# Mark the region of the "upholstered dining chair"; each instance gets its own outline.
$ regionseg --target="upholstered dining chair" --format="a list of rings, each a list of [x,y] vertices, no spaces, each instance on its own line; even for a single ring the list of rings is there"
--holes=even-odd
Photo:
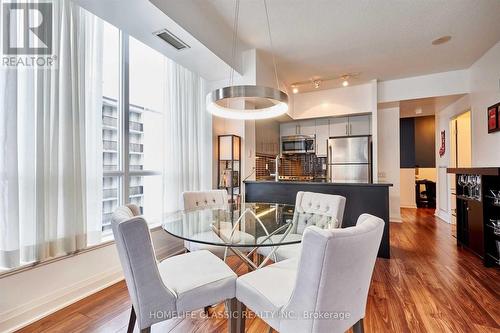
[[[357,226],[340,229],[322,229],[315,226],[308,227],[304,233],[302,250],[299,258],[288,259],[265,267],[237,278],[236,296],[239,301],[258,314],[263,314],[262,319],[274,329],[281,333],[298,332],[330,333],[343,332],[353,326],[355,333],[362,332],[369,287],[384,227],[384,220],[365,213],[358,218]],[[244,320],[241,325],[244,332]]]
[[[226,190],[211,190],[207,191],[188,191],[182,193],[183,205],[184,210],[189,211],[202,210],[208,208],[213,208],[228,209],[228,194]],[[225,247],[221,246],[217,246],[200,243],[185,241],[184,245],[187,250],[191,252],[201,250],[208,250],[220,258],[224,258],[225,251]],[[207,225],[205,230],[195,230],[196,234],[194,236],[199,239],[208,241],[213,240],[220,243],[223,243],[222,239]],[[239,239],[246,244],[253,244],[255,240],[254,237],[247,233],[240,231],[235,231],[233,236],[235,239]],[[220,227],[224,227],[223,233],[229,236],[231,234],[232,226],[230,222],[222,223]],[[242,248],[240,250],[244,251],[246,250],[250,251],[250,249]]]
[[[342,224],[346,202],[346,198],[342,196],[310,192],[299,191],[296,196],[295,208],[293,220],[293,229],[285,238],[292,241],[301,239],[305,228],[311,225],[313,219],[309,219],[312,215],[318,216],[322,216],[327,220],[333,220],[333,224],[328,227],[333,228],[340,228]],[[277,248],[272,258],[277,261],[281,261],[299,256],[301,249],[301,243],[298,244],[284,245]],[[272,245],[271,246],[261,247],[257,250],[258,254],[267,257],[273,249]],[[283,236],[278,234],[270,237],[266,242],[271,244],[279,241]],[[262,237],[257,240],[257,243],[261,243],[267,237]],[[322,219],[314,219],[315,223],[321,223]]]
[[[136,320],[141,333],[148,332],[153,324],[179,316],[186,312],[202,308],[206,306],[224,301],[231,307],[236,304],[235,295],[235,288],[236,274],[220,259],[208,251],[200,251],[179,255],[157,262],[148,226],[143,217],[139,216],[139,209],[134,205],[120,206],[112,215],[112,227],[119,256],[132,303],[132,309],[128,329],[129,333],[133,332]],[[229,332],[236,332],[235,319],[229,321]]]

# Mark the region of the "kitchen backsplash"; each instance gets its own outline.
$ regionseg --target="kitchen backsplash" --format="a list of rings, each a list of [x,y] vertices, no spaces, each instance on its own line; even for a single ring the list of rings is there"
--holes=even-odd
[[[286,176],[312,176],[319,179],[326,178],[326,168],[324,169],[326,162],[326,157],[318,157],[313,154],[299,154],[295,155],[287,155],[282,158],[278,174]],[[256,164],[256,180],[263,180],[274,177],[270,175],[274,174],[275,166],[275,158],[263,155],[257,155]]]

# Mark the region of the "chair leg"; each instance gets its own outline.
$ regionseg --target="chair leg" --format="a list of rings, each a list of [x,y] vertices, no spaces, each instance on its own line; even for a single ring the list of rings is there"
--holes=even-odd
[[[364,328],[363,319],[361,319],[353,325],[353,333],[364,333]]]
[[[133,306],[132,305],[130,316],[127,332],[128,333],[133,333],[136,320],[136,316],[135,311]]]
[[[225,302],[227,314],[228,316],[228,333],[238,333],[237,328],[238,330],[238,306],[237,304],[238,302],[236,298],[231,298],[233,299],[228,300]]]
[[[238,326],[237,333],[245,333],[245,329],[246,309],[246,305],[239,301],[238,300],[237,304]]]

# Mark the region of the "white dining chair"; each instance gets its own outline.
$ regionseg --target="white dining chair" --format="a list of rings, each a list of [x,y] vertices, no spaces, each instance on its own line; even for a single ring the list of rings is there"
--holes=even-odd
[[[226,210],[229,208],[228,199],[228,194],[226,190],[211,190],[207,191],[188,191],[182,193],[183,207],[184,211],[190,211],[203,210],[209,208],[218,208]],[[220,258],[224,259],[225,252],[227,254],[226,248],[222,246],[218,246],[201,243],[185,241],[184,245],[187,250],[191,252],[201,250],[208,250]],[[211,229],[209,224],[204,224],[205,229],[193,231],[192,237],[202,241],[224,243],[222,239]],[[236,229],[232,235],[233,241],[238,240],[244,244],[253,244],[255,240],[254,236]],[[230,222],[225,223],[223,221],[218,227],[222,228],[219,232],[229,238],[231,234],[232,226]],[[239,248],[243,252],[252,250],[250,246],[249,248]],[[226,242],[230,239],[224,239]]]
[[[344,332],[353,326],[355,332],[363,332],[363,320],[365,313],[368,292],[374,267],[384,228],[384,220],[365,213],[358,218],[357,226],[339,229],[322,229],[315,226],[308,227],[304,233],[303,246],[299,258],[290,259],[270,265],[237,278],[236,298],[257,314],[262,314],[262,319],[275,330],[282,333],[328,333]],[[244,333],[244,320],[240,327]]]
[[[137,216],[140,210],[134,205],[120,206],[112,215],[112,228],[126,282],[132,302],[132,309],[128,329],[129,333],[133,332],[136,320],[141,333],[148,333],[153,324],[179,316],[189,311],[201,309],[207,306],[225,301],[232,310],[237,303],[235,298],[235,288],[236,274],[220,259],[208,251],[200,251],[174,256],[157,263],[148,225],[142,216]],[[230,332],[236,332],[236,319],[230,318],[228,327]]]
[[[327,220],[333,221],[333,224],[328,226],[330,228],[340,228],[342,224],[346,202],[346,198],[342,196],[310,192],[299,191],[296,196],[296,200],[293,221],[294,225],[290,233],[286,236],[285,240],[294,241],[300,241],[305,228],[312,225],[312,223],[321,223],[323,220],[317,216],[323,217]],[[271,257],[271,259],[278,261],[294,258],[299,256],[301,249],[301,243],[279,246]],[[268,240],[264,240],[268,237],[261,237],[257,239],[257,243],[264,242],[270,244],[280,243],[279,242],[283,235],[279,234],[271,236]],[[267,246],[258,248],[257,253],[265,257],[269,256],[273,250],[273,246]],[[326,227],[325,224],[320,227]],[[314,215],[315,218],[310,218]]]

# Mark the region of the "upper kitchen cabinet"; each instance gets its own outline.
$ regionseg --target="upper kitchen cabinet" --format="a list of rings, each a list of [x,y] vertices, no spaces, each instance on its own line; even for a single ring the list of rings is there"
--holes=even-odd
[[[280,135],[283,136],[290,136],[297,135],[298,133],[298,124],[295,122],[290,122],[286,123],[281,123],[280,126]]]
[[[337,117],[330,119],[329,132],[330,137],[350,136],[367,135],[371,134],[371,115],[362,115],[360,116]]]
[[[320,157],[327,156],[327,141],[329,138],[329,119],[327,118],[318,118],[320,119],[316,119],[315,125],[316,145],[316,155]]]
[[[360,116],[353,116],[349,117],[349,135],[353,136],[362,135],[370,135],[371,133],[371,115],[362,115]]]
[[[281,136],[305,135],[315,135],[315,119],[307,120],[292,122],[284,123],[280,124],[280,128]]]
[[[255,124],[256,144],[255,150],[256,154],[263,155],[270,155],[274,156],[279,154],[280,148],[279,141],[280,143],[280,124],[274,120],[270,119],[268,120],[257,120]]]
[[[335,118],[330,118],[329,125],[329,136],[331,137],[348,136],[349,134],[349,118],[347,117],[337,117]]]
[[[315,135],[316,131],[315,122],[314,118],[310,120],[303,120],[299,121],[299,135]]]

